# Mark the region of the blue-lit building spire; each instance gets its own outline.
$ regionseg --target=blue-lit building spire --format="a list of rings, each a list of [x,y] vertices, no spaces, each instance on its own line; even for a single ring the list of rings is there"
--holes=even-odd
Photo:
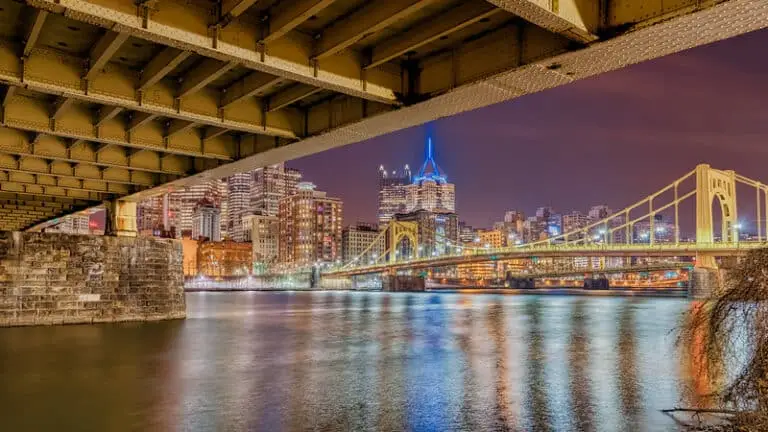
[[[426,159],[424,163],[421,167],[418,174],[414,179],[414,183],[421,183],[426,180],[435,182],[441,184],[447,183],[447,177],[439,167],[434,158],[434,151],[431,137],[427,138]]]

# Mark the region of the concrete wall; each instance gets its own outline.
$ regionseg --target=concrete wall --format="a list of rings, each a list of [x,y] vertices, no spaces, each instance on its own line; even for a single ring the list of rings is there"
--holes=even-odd
[[[72,235],[52,233],[0,232],[0,326],[35,325],[174,319],[186,317],[183,287],[181,242],[166,239]]]

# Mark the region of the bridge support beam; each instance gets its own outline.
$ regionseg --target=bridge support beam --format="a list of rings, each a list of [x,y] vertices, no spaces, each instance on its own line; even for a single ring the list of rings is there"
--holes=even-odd
[[[106,210],[105,231],[105,235],[127,237],[136,237],[138,232],[137,227],[137,203],[122,200],[107,201],[104,205]]]

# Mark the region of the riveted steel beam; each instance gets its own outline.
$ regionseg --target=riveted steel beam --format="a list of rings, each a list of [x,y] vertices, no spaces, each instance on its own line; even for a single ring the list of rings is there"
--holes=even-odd
[[[208,127],[205,129],[204,136],[203,140],[209,140],[215,138],[228,132],[229,132],[229,130],[224,128]]]
[[[295,28],[302,23],[318,13],[338,0],[300,0],[295,2],[284,2],[277,5],[274,10],[269,12],[268,26],[269,30],[261,42],[268,43],[276,40]]]
[[[137,90],[145,90],[158,82],[185,60],[193,53],[181,50],[171,47],[166,47],[158,54],[143,68],[139,85]]]
[[[595,1],[590,4],[576,0],[560,0],[556,2],[549,1],[517,0],[485,0],[493,5],[518,16],[533,24],[563,36],[569,39],[580,43],[587,44],[597,40],[596,32],[600,23],[600,7],[603,2]]]
[[[124,108],[117,106],[109,106],[105,105],[100,108],[96,117],[96,121],[94,122],[94,126],[98,127],[104,124],[104,123],[118,115]]]
[[[171,45],[179,49],[222,61],[238,63],[245,67],[307,84],[324,88],[357,97],[386,104],[397,105],[401,104],[396,93],[400,90],[384,83],[360,80],[359,76],[340,75],[336,72],[318,70],[316,66],[305,60],[289,59],[272,54],[244,48],[234,42],[218,38],[217,32],[207,35],[203,35],[189,27],[182,25],[172,27],[165,23],[152,22],[151,14],[146,18],[124,8],[111,7],[95,0],[28,0],[33,6],[61,13],[73,19],[90,23],[97,23],[106,28],[129,33],[133,36],[161,44]],[[185,7],[183,0],[169,0],[174,2],[180,7]],[[208,12],[200,15],[200,19],[206,19]],[[259,35],[254,31],[253,36],[255,40]],[[385,2],[376,2],[390,4],[389,0]]]
[[[181,120],[175,119],[170,121],[166,129],[165,136],[167,139],[175,135],[193,128],[197,125],[195,122],[189,122]]]
[[[70,108],[74,101],[73,99],[65,97],[59,97],[51,106],[51,111],[50,116],[52,119],[56,119],[60,117],[66,110]]]
[[[37,42],[42,30],[45,21],[48,15],[48,12],[44,10],[35,10],[30,28],[26,35],[23,52],[23,56],[27,57]]]
[[[23,184],[48,186],[74,190],[81,190],[90,192],[113,193],[124,195],[134,192],[136,190],[132,185],[119,182],[114,182],[109,180],[97,179],[74,175],[41,173],[29,170],[19,170],[0,167],[0,181],[8,181]],[[92,186],[96,186],[100,183],[104,186],[99,188]]]
[[[91,79],[97,74],[101,72],[120,47],[129,37],[129,33],[122,33],[111,31],[107,31],[94,46],[90,54],[89,63],[89,67],[84,76],[85,79]]]
[[[180,90],[177,95],[178,98],[183,98],[196,92],[236,66],[237,62],[231,62],[221,61],[209,58],[202,61],[202,63],[194,68],[183,78]]]
[[[171,155],[221,160],[232,160],[234,156],[213,151],[209,149],[205,152],[188,148],[175,148],[166,143],[148,146],[141,139],[134,136],[130,133],[124,133],[117,136],[100,136],[95,131],[69,130],[56,128],[49,124],[45,125],[32,124],[12,118],[6,118],[4,124],[7,129],[22,131],[27,135],[27,142],[33,144],[44,135],[53,136],[67,140],[86,141],[93,143],[135,148],[147,148],[154,152]],[[151,172],[166,172],[163,170],[155,170],[145,169]],[[230,153],[231,149],[226,151]]]
[[[137,92],[124,86],[118,87],[122,91],[114,91],[112,81],[128,84],[136,79],[135,73],[119,67],[111,68],[105,72],[110,78],[89,81],[87,88],[83,88],[79,78],[72,80],[73,74],[81,75],[83,70],[80,66],[87,60],[41,47],[33,50],[23,69],[21,67],[22,61],[14,55],[16,50],[12,42],[0,39],[0,82],[12,84],[11,94],[17,90],[12,86],[18,86],[57,97],[64,97],[82,102],[121,107],[127,110],[135,110],[153,113],[160,116],[191,121],[204,125],[222,127],[241,132],[295,139],[301,123],[300,113],[291,111],[282,112],[271,116],[275,121],[262,118],[262,110],[251,108],[248,115],[241,115],[239,111],[225,112],[217,111],[216,107],[220,102],[219,98],[211,92],[201,96],[191,102],[173,103],[174,91],[167,83],[152,88],[152,92]],[[204,110],[194,109],[200,105],[200,100],[210,100],[212,109]],[[164,97],[161,103],[154,98],[157,93]],[[62,80],[62,76],[70,77],[70,81]],[[288,128],[293,126],[297,131]]]
[[[268,103],[267,112],[275,111],[286,107],[300,100],[310,96],[322,90],[321,88],[313,87],[300,84],[297,84],[274,95],[269,98]]]
[[[315,49],[313,58],[320,59],[333,55],[345,49],[367,37],[424,8],[436,3],[441,0],[388,0],[384,2],[371,2],[344,19],[335,22],[323,31]]]
[[[108,166],[96,165],[90,162],[71,161],[53,156],[25,154],[18,152],[9,152],[3,151],[4,154],[15,156],[14,166],[0,166],[0,170],[4,170],[27,174],[36,174],[50,176],[64,177],[81,180],[106,182],[125,185],[133,185],[149,187],[156,184],[151,181],[143,181],[136,179],[130,174],[126,180],[106,176]],[[97,176],[90,176],[76,173],[76,171],[81,165],[86,166],[91,165],[99,167]],[[64,162],[71,172],[54,171],[53,167],[55,162]],[[39,164],[29,164],[26,162],[44,161],[44,169],[31,169],[26,166],[39,166]],[[113,168],[125,169],[119,165]]]
[[[115,194],[110,193],[82,191],[69,189],[58,188],[53,186],[43,185],[34,185],[11,182],[2,182],[0,185],[0,191],[5,192],[14,192],[36,196],[68,198],[82,199],[99,202],[111,199]]]
[[[465,3],[429,20],[429,22],[381,42],[371,50],[371,62],[364,66],[365,69],[373,68],[414,50],[490,17],[504,12],[500,9],[487,4]]]
[[[136,111],[131,114],[131,118],[126,131],[132,131],[148,123],[158,117],[158,115],[154,113],[146,112],[142,112]]]
[[[5,90],[2,101],[2,107],[4,107],[8,105],[11,101],[18,89],[16,86],[8,85]]]
[[[283,78],[277,77],[259,72],[253,72],[242,79],[229,86],[222,95],[221,107],[224,108],[244,99],[261,94],[283,81]]]
[[[48,160],[79,164],[87,164],[105,168],[118,168],[130,171],[177,176],[186,174],[186,168],[180,170],[169,167],[158,161],[154,167],[123,163],[116,160],[112,157],[103,158],[99,155],[112,146],[120,149],[121,146],[110,143],[85,142],[84,140],[74,140],[70,138],[65,138],[63,151],[55,152],[49,148],[42,150],[36,145],[6,146],[0,149],[0,154],[6,154],[18,157],[31,157]],[[72,148],[78,141],[88,145],[93,154],[92,158],[77,157],[73,156]],[[23,137],[26,131],[11,127],[0,128],[0,131],[10,132],[9,137],[13,137],[12,132],[21,133],[16,137]],[[28,144],[34,144],[44,134],[34,134],[25,138]],[[182,159],[184,167],[191,166],[191,159]],[[53,134],[49,135],[58,136]]]
[[[245,12],[249,8],[255,4],[259,0],[221,0],[220,5],[220,18],[217,25],[225,26],[233,20]]]

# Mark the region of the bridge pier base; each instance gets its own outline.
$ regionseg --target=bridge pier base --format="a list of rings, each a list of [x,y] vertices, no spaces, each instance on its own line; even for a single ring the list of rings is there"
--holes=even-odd
[[[721,271],[715,268],[695,267],[691,273],[688,293],[688,297],[692,299],[706,299],[710,297],[722,287],[722,278]]]
[[[425,278],[418,276],[386,275],[383,275],[382,278],[382,291],[393,292],[401,292],[405,291],[416,292],[422,292],[426,290]]]
[[[186,314],[183,286],[181,242],[163,239],[81,235],[31,232],[0,232],[0,327],[13,326],[162,320],[184,318]]]

